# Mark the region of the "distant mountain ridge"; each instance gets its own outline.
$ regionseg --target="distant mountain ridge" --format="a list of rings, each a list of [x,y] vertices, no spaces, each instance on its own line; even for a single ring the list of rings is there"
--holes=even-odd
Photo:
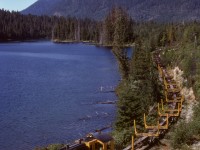
[[[21,12],[24,14],[47,15],[70,16],[74,16],[80,18],[91,18],[97,20],[103,19],[112,7],[116,6],[120,6],[127,10],[133,19],[140,21],[151,21],[149,20],[158,21],[181,21],[196,20],[200,20],[200,0],[39,0],[26,9]]]

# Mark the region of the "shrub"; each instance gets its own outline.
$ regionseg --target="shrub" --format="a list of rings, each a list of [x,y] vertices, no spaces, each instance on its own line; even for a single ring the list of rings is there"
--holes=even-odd
[[[113,135],[115,142],[115,149],[117,150],[121,150],[130,144],[131,139],[133,134],[133,130],[129,129],[131,130],[127,130],[125,129],[122,131],[116,131],[116,129],[113,133]]]

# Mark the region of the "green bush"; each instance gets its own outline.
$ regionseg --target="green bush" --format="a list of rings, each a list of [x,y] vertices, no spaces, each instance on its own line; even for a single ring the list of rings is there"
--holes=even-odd
[[[123,131],[116,131],[116,129],[113,133],[113,135],[115,142],[115,149],[117,150],[121,150],[130,144],[131,138],[132,140],[133,131],[132,129],[128,130],[124,129]]]
[[[172,135],[172,140],[171,145],[172,143],[173,148],[180,148],[183,143],[186,143],[186,139],[188,138],[187,129],[188,129],[186,123],[182,122],[181,122],[177,128],[175,130]]]
[[[190,145],[194,143],[195,141],[199,141],[200,137],[199,138],[200,132],[200,104],[194,108],[194,116],[192,121],[188,123],[182,122],[177,126],[173,134],[172,135],[171,143],[173,147],[173,148],[177,148],[182,149],[182,145]]]

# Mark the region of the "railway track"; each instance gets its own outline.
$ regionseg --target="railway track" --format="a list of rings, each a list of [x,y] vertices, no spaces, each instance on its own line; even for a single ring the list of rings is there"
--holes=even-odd
[[[135,150],[139,149],[141,150],[149,148],[155,140],[157,138],[159,138],[164,135],[167,131],[172,122],[176,121],[178,117],[179,117],[182,110],[182,104],[184,100],[184,97],[180,94],[181,89],[173,79],[168,73],[164,65],[162,64],[159,52],[155,52],[153,56],[153,59],[158,69],[160,78],[164,85],[164,90],[165,100],[158,103],[158,120],[156,124],[152,126],[148,126],[146,122],[146,116],[144,113],[144,125],[147,132],[143,133],[141,133],[137,131],[136,120],[134,120],[134,129],[135,133],[132,137],[132,144],[122,150]],[[134,138],[137,137],[137,139]]]

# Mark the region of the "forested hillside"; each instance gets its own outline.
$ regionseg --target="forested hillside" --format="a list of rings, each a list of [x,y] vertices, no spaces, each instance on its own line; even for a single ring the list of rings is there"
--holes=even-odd
[[[127,10],[133,19],[137,21],[148,21],[152,20],[156,21],[175,22],[179,21],[198,20],[200,19],[200,0],[83,0],[38,0],[37,2],[21,12],[24,14],[29,14],[29,13],[37,15],[50,15],[65,16],[69,16],[81,18],[91,18],[97,20],[103,20],[108,12],[115,6],[120,6]]]
[[[161,84],[158,78],[158,72],[152,61],[152,55],[154,51],[159,50],[164,64],[170,72],[175,67],[179,67],[183,72],[183,82],[181,88],[184,88],[183,94],[187,95],[187,90],[193,89],[194,93],[194,97],[193,101],[190,100],[190,96],[186,96],[183,108],[187,110],[190,106],[190,113],[192,113],[188,122],[187,118],[187,113],[181,115],[181,119],[176,127],[172,127],[171,132],[167,138],[171,144],[169,149],[177,149],[192,148],[194,144],[199,142],[200,125],[199,124],[200,120],[199,113],[200,107],[199,103],[200,91],[200,80],[199,75],[200,65],[199,61],[200,37],[200,22],[191,22],[186,24],[178,23],[175,24],[171,23],[164,24],[150,23],[133,24],[133,33],[135,40],[134,53],[132,57],[128,62],[128,67],[122,67],[120,71],[128,70],[128,75],[125,76],[116,90],[119,97],[117,119],[115,125],[115,130],[114,135],[117,149],[122,150],[128,143],[129,145],[133,134],[133,120],[137,119],[137,128],[145,133],[143,117],[144,113],[149,114],[151,116],[148,121],[151,124],[155,124],[158,114],[156,107],[152,110],[161,99],[165,99],[165,93]],[[123,35],[121,34],[117,36],[123,39]],[[120,56],[123,56],[126,51],[123,51]],[[196,105],[191,106],[191,103],[196,103]],[[127,59],[123,59],[124,62],[127,62]],[[156,149],[164,149],[163,147]],[[114,51],[117,48],[113,47]],[[116,59],[120,62],[120,59]],[[177,121],[173,121],[174,124]]]

